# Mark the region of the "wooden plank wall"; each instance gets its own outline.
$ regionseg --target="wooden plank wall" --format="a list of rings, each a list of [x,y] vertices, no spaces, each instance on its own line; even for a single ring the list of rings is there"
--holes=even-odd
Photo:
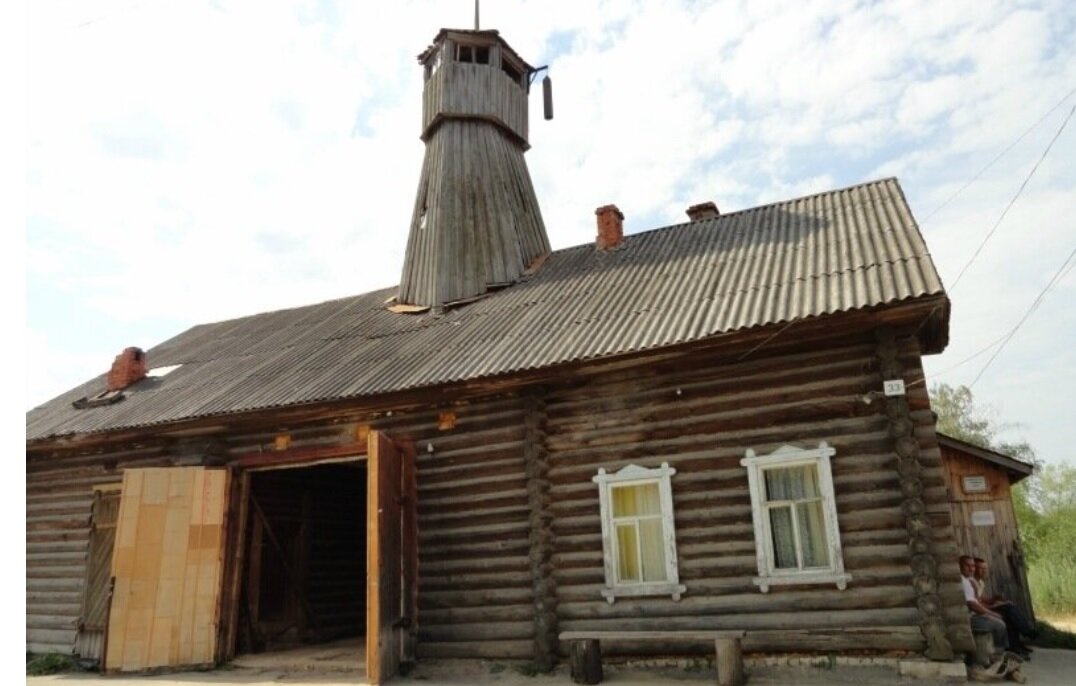
[[[1029,617],[1035,617],[1026,578],[1026,570],[1012,498],[1009,477],[1006,471],[983,460],[942,445],[941,453],[947,466],[948,485],[952,494],[952,515],[957,547],[961,553],[983,558],[989,563],[991,571],[988,592],[1004,596],[1019,605]],[[964,493],[962,479],[966,475],[984,476],[987,482],[987,493]],[[995,522],[993,526],[975,526],[972,516],[975,511],[992,511]]]
[[[277,470],[252,474],[252,491],[272,527],[277,541],[294,556],[287,561],[297,579],[281,578],[267,581],[277,584],[283,593],[301,584],[306,603],[294,596],[281,599],[284,607],[283,615],[274,618],[261,614],[276,630],[265,629],[265,633],[279,634],[287,626],[298,626],[297,634],[289,633],[276,640],[275,645],[295,641],[309,632],[327,639],[362,634],[365,623],[365,534],[366,472],[362,464],[324,466],[311,469]],[[270,542],[264,540],[262,547],[278,555]],[[307,607],[313,617],[307,617]]]
[[[95,491],[93,510],[87,556],[87,571],[80,614],[79,631],[75,652],[83,657],[100,660],[103,654],[104,641],[107,625],[110,594],[111,565],[120,500],[119,489],[110,489]]]
[[[457,62],[443,56],[440,67],[426,82],[423,95],[423,116],[422,129],[424,134],[437,116],[447,114],[482,115],[498,120],[525,142],[528,138],[528,94],[520,84],[513,82],[498,64],[470,64]],[[451,41],[445,41],[444,55],[453,54],[455,46]]]

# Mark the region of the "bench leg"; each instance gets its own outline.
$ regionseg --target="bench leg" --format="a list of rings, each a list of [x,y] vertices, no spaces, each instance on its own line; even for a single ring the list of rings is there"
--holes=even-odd
[[[985,667],[991,664],[991,659],[995,651],[992,633],[974,633],[975,649],[973,660],[976,665],[980,667]]]
[[[718,686],[742,686],[745,682],[742,655],[741,642],[739,638],[729,638],[727,639],[716,639],[715,643],[716,653],[717,679]]]
[[[603,674],[599,641],[594,639],[573,640],[570,645],[570,659],[571,677],[576,684],[599,684],[603,679]]]

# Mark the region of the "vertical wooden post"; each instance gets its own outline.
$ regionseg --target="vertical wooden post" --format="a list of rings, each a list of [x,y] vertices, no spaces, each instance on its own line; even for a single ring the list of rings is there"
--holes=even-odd
[[[403,560],[402,571],[402,617],[406,620],[402,640],[401,660],[410,666],[416,659],[418,620],[418,536],[417,509],[417,472],[414,442],[401,442],[400,453],[402,461],[401,535]]]
[[[553,534],[551,527],[552,516],[549,507],[549,491],[547,455],[545,447],[545,423],[546,419],[544,403],[538,398],[532,397],[526,400],[524,452],[529,509],[530,541],[529,562],[534,600],[534,664],[540,671],[549,672],[555,667],[557,652],[557,624],[555,582],[552,575]]]
[[[262,521],[260,517],[253,517],[249,549],[250,557],[247,569],[247,606],[250,625],[256,633],[255,640],[261,642],[261,632],[259,624],[261,587],[261,566],[263,554],[262,550],[264,536],[262,526]]]
[[[901,508],[905,515],[906,527],[909,537],[909,549],[920,628],[927,642],[926,657],[933,660],[946,661],[954,659],[954,650],[948,638],[943,604],[938,594],[938,563],[932,551],[931,526],[923,497],[919,446],[914,434],[914,424],[907,401],[904,396],[892,396],[885,399],[885,411],[889,421],[889,434],[893,441],[903,498]],[[877,353],[882,380],[904,379],[896,337],[892,329],[884,328],[876,332],[878,342]]]
[[[390,438],[380,431],[371,431],[368,440],[367,549],[367,582],[366,677],[369,684],[380,684],[395,675],[399,667],[401,654],[400,637],[402,561],[401,520],[401,504],[402,460],[400,452]]]
[[[238,501],[234,510],[237,514],[227,547],[234,551],[230,568],[228,572],[228,592],[226,597],[225,618],[221,643],[218,649],[220,661],[226,661],[235,656],[238,632],[240,601],[242,591],[244,564],[246,560],[248,509],[248,498],[250,490],[250,473],[243,472],[234,482],[233,491],[238,491]]]
[[[715,640],[717,676],[717,682],[719,686],[742,686],[745,682],[742,655],[741,639],[737,638],[720,638]]]
[[[599,641],[594,639],[571,640],[570,649],[570,659],[571,677],[575,683],[592,685],[600,683],[603,679],[600,645]]]

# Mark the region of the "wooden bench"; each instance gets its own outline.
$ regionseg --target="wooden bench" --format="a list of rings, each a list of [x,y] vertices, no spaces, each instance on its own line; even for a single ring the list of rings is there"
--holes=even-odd
[[[745,636],[745,631],[705,631],[701,630],[669,631],[566,631],[559,634],[560,641],[570,641],[570,662],[573,681],[580,684],[599,684],[603,678],[600,645],[601,640],[657,641],[683,640],[714,640],[716,650],[717,682],[720,686],[740,686],[745,682],[743,666],[741,640]]]

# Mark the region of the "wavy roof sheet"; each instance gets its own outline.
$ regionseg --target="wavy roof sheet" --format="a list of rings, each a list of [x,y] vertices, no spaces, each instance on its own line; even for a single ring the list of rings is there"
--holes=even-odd
[[[365,396],[512,373],[684,343],[727,332],[887,304],[945,292],[896,179],[884,180],[627,236],[619,249],[602,253],[589,244],[559,250],[529,279],[445,314],[397,315],[383,308],[395,287],[314,305],[197,326],[147,351],[152,366],[183,365],[163,378],[143,380],[128,389],[126,401],[102,407],[73,409],[71,402],[104,390],[104,374],[27,413],[27,440],[153,425],[195,418]]]

